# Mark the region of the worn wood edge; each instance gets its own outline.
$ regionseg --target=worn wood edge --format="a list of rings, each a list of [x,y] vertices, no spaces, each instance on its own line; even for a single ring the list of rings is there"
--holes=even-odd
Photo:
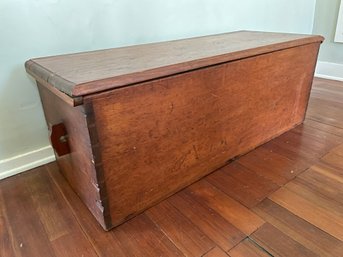
[[[109,226],[103,229],[108,231],[130,220],[143,213],[148,209],[156,205],[177,193],[184,188],[196,183],[207,176],[219,170],[224,167],[228,164],[234,161],[238,158],[248,153],[279,136],[287,132],[303,123],[303,119],[299,122],[291,125],[291,126],[268,138],[259,144],[249,149],[242,153],[232,157],[229,157],[228,160],[223,163],[219,164],[211,171],[201,176],[192,182],[190,183],[186,183],[178,188],[172,191],[167,195],[164,196],[164,197],[153,202],[144,209],[131,214],[128,216],[114,223],[112,222],[111,215],[109,218],[110,222],[108,221]],[[85,100],[85,102],[89,102],[93,101],[92,97],[88,96]],[[101,185],[106,191],[106,182],[105,179]],[[104,179],[103,171],[101,168],[100,179]],[[107,197],[105,202],[109,211],[109,205]],[[91,118],[95,118],[94,116]],[[101,149],[97,150],[100,151]]]
[[[196,70],[229,62],[236,61],[261,55],[278,51],[286,50],[287,49],[312,44],[319,44],[323,42],[324,38],[321,36],[310,36],[310,37],[269,45],[231,53],[190,61],[188,62],[165,66],[159,68],[133,73],[126,74],[124,75],[97,80],[84,83],[76,84],[75,85],[72,91],[72,96],[83,96],[108,90],[120,88],[135,84],[149,81]]]
[[[320,47],[321,42],[320,44],[318,41],[318,47],[316,55],[314,64],[312,68],[312,74],[310,82],[309,89],[306,99],[306,104],[304,112],[304,116],[303,116],[301,124],[305,121],[306,115],[308,109],[310,97],[312,89],[314,82],[316,66],[317,66],[318,59]]]
[[[98,135],[95,123],[95,119],[93,107],[93,101],[86,101],[83,106],[85,111],[86,120],[89,134],[91,146],[92,156],[93,159],[91,160],[93,164],[95,169],[97,183],[93,186],[95,186],[99,194],[100,201],[96,203],[97,206],[100,210],[103,215],[103,222],[101,222],[102,227],[107,231],[113,228],[112,220],[111,218],[107,190],[104,175],[100,146]]]
[[[186,71],[202,68],[216,64],[242,59],[262,54],[276,51],[317,42],[322,42],[324,38],[318,35],[302,35],[298,34],[304,37],[275,44],[272,44],[244,50],[201,59],[197,59],[183,63],[165,66],[158,68],[119,76],[106,78],[77,84],[63,78],[40,65],[35,61],[43,58],[37,58],[29,60],[25,63],[25,67],[28,73],[34,77],[34,78],[43,80],[51,87],[63,92],[71,97],[80,96],[131,85],[136,83],[182,73]],[[192,38],[182,39],[163,42],[144,44],[153,46],[155,44],[199,38],[209,36],[201,36]],[[89,51],[91,52],[104,51],[102,50],[98,50],[96,51]],[[128,48],[133,46],[129,46],[127,47],[119,47],[122,48]],[[232,33],[236,33],[241,31],[231,32]]]
[[[65,83],[69,83],[70,87],[74,86],[75,84],[71,82],[65,80],[56,75],[51,75],[52,73],[38,64],[36,63],[32,60],[29,60],[25,62],[25,68],[28,74],[29,74],[40,84],[46,88],[65,102],[69,105],[74,107],[82,104],[83,100],[80,96],[76,97],[72,97],[66,92],[65,92],[57,87],[53,86],[55,82],[56,83],[61,84]],[[56,81],[61,80],[58,82]]]
[[[305,111],[300,113],[297,119],[292,119],[292,123],[287,126],[276,131],[275,135],[270,135],[264,140],[256,145],[248,147],[244,152],[231,156],[227,156],[227,160],[218,164],[214,167],[208,170],[199,176],[196,176],[193,181],[188,182],[183,184],[163,197],[149,204],[145,207],[148,208],[160,202],[164,199],[174,194],[180,190],[184,187],[189,185],[195,182],[218,169],[224,166],[228,163],[242,155],[243,155],[260,146],[266,143],[284,133],[299,125],[303,122],[305,115]],[[130,219],[140,213],[144,212],[144,210],[136,209],[129,215],[120,219],[115,221],[115,224],[111,224],[114,226],[121,224],[125,221]],[[98,100],[103,97],[105,93],[96,94],[85,96],[85,101],[92,101],[93,105],[97,104]],[[309,95],[311,83],[309,79],[309,83],[302,83],[301,89],[302,88],[305,90],[304,95]],[[316,51],[318,50],[319,43],[309,45]],[[315,59],[313,58],[311,65],[315,66]],[[114,210],[116,206],[112,206],[112,210]],[[137,86],[142,86],[142,84],[137,84]],[[108,196],[110,201],[112,196]],[[100,151],[102,150],[100,145]],[[308,79],[311,75],[310,73]]]
[[[149,45],[154,46],[163,43],[169,43],[187,40],[197,39],[215,36],[219,36],[225,34],[233,34],[245,32],[260,33],[270,34],[274,34],[295,35],[302,36],[301,40],[305,38],[321,37],[320,38],[324,41],[324,37],[320,35],[316,34],[311,34],[283,32],[273,32],[267,31],[255,30],[241,29],[243,30],[238,30],[229,32],[225,32],[210,34],[196,36],[184,38],[165,40],[155,42],[139,43],[137,44],[125,45],[117,47],[112,47],[101,49],[91,50],[71,53],[63,54],[57,54],[49,56],[43,57],[32,58],[32,60],[39,60],[51,57],[57,57],[69,55],[76,55],[88,53],[93,53],[100,52],[105,50],[118,49],[125,49],[138,46],[144,46]],[[292,40],[296,40],[298,39],[294,39]]]
[[[57,159],[57,164],[63,176],[69,184],[75,193],[82,201],[89,211],[98,222],[100,224],[104,224],[102,211],[97,204],[100,198],[98,189],[95,185],[97,184],[96,179],[96,173],[91,163],[92,157],[92,153],[85,149],[90,149],[89,133],[87,129],[86,119],[83,105],[77,106],[75,107],[66,105],[62,100],[38,82],[37,85],[42,101],[45,105],[42,107],[49,107],[50,111],[44,112],[47,124],[50,130],[51,125],[63,122],[65,125],[70,124],[66,121],[70,119],[73,121],[75,120],[81,119],[81,123],[84,122],[82,127],[86,129],[82,134],[85,135],[74,142],[83,144],[82,148],[78,149],[70,149],[73,151],[70,154],[58,157],[58,156],[54,150]],[[87,172],[88,168],[82,167],[75,169],[75,160],[83,160],[83,162],[86,166],[90,165],[91,171]],[[79,131],[77,126],[72,124],[67,129]],[[57,107],[66,107],[67,109],[62,108],[62,113],[56,112]],[[70,177],[67,175],[76,173],[78,179],[73,175]],[[51,110],[54,114],[46,116]],[[81,184],[79,182],[81,177]]]
[[[154,46],[165,43],[171,43],[181,41],[199,39],[209,37],[218,36],[226,34],[233,34],[245,32],[258,33],[270,34],[274,34],[293,35],[302,36],[302,38],[295,39],[291,39],[288,41],[282,42],[284,43],[297,40],[303,41],[304,39],[311,38],[316,38],[318,39],[312,41],[324,41],[325,38],[323,36],[316,34],[291,33],[283,32],[275,32],[256,30],[246,30],[242,29],[244,30],[239,30],[235,31],[218,33],[190,37],[174,39],[143,43],[125,45],[116,47],[112,47],[101,49],[92,50],[76,52],[72,53],[61,54],[57,54],[49,56],[33,58],[30,59],[34,61],[36,60],[40,60],[53,57],[58,57],[70,55],[81,55],[89,53],[94,53],[101,52],[105,50],[120,49],[128,49],[134,47],[141,46],[145,46],[149,45],[153,47]]]

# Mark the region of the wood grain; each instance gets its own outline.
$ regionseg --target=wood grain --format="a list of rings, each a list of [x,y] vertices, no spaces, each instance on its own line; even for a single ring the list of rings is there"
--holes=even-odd
[[[38,83],[38,87],[44,110],[45,117],[49,128],[53,125],[63,123],[68,135],[68,142],[71,153],[61,156],[55,155],[62,172],[72,187],[93,214],[98,221],[104,228],[109,227],[108,215],[107,214],[106,202],[103,196],[105,188],[101,186],[101,182],[98,178],[98,173],[95,168],[99,161],[94,158],[91,136],[95,137],[90,133],[87,118],[87,114],[85,114],[84,106],[72,107],[66,104],[58,97],[42,86]]]
[[[57,256],[74,256],[78,254],[85,257],[97,256],[93,248],[83,231],[79,226],[74,216],[70,210],[65,204],[64,200],[61,196],[58,191],[53,185],[46,168],[44,166],[34,174],[25,178],[26,183],[31,197],[33,201],[33,206],[37,211],[38,216],[51,243],[53,250]],[[72,241],[74,240],[79,242],[76,246]]]
[[[335,168],[325,163],[321,162],[313,166],[297,178],[297,181],[304,183],[306,182],[306,186],[307,186],[323,195],[340,203],[343,204],[343,187],[342,189],[343,181],[343,173],[342,169]]]
[[[285,133],[279,137],[274,140],[263,145],[262,148],[265,148],[273,152],[300,163],[304,163],[307,168],[316,163],[319,159],[329,152],[333,147],[338,146],[342,142],[342,138],[333,134],[307,126],[302,124],[294,130]]]
[[[49,81],[47,77],[51,75],[46,74],[46,70],[39,65],[36,64],[32,61],[30,60],[25,63],[25,66],[27,73],[34,77],[37,83],[44,87],[59,98],[66,104],[73,107],[77,106],[82,104],[82,97],[72,97],[68,95],[64,92],[62,88],[57,88],[51,85],[48,81]]]
[[[0,256],[16,256],[15,251],[15,239],[13,236],[13,232],[11,226],[11,225],[8,221],[8,219],[5,207],[5,202],[2,196],[1,187],[0,190]]]
[[[222,217],[219,213],[197,201],[193,195],[187,190],[183,190],[166,200],[171,203],[186,217],[204,233],[208,237],[220,247],[224,250],[227,251],[233,247],[246,237],[246,235],[240,231],[240,230],[227,220]]]
[[[102,228],[95,220],[92,215],[88,210],[86,206],[82,203],[80,199],[72,189],[65,179],[60,173],[59,169],[56,163],[52,163],[47,165],[48,173],[52,180],[54,185],[59,191],[66,201],[67,205],[73,213],[78,222],[83,230],[87,235],[93,246],[95,250],[99,256],[105,256],[112,257],[114,252],[119,257],[126,257],[123,249],[119,241],[110,233],[104,233]]]
[[[139,257],[152,256],[184,256],[170,241],[160,229],[149,219],[145,215],[141,215],[135,219],[116,229],[106,233],[102,229],[96,222],[68,185],[64,179],[58,172],[57,166],[53,164],[49,164],[49,174],[53,179],[56,185],[64,196],[80,225],[87,235],[93,246],[99,256],[113,256],[124,257],[135,256]]]
[[[104,180],[108,194],[109,209],[113,225],[117,225],[139,213],[177,191],[227,163],[229,159],[246,152],[282,133],[302,122],[311,84],[315,59],[318,49],[318,44],[311,44],[207,68],[108,92],[84,98],[84,105],[92,105],[102,161]],[[246,72],[246,67],[251,67],[248,74],[240,76]],[[272,81],[270,77],[279,78]]]
[[[229,257],[225,252],[218,247],[216,247],[212,249],[204,255],[202,256],[205,257]]]
[[[338,169],[342,169],[343,165],[343,156],[339,155],[341,154],[337,154],[334,152],[330,152],[321,158],[321,159],[323,162],[328,164]]]
[[[291,180],[297,175],[309,167],[306,162],[298,161],[294,161],[289,159],[270,150],[260,147],[249,153],[241,157],[238,161],[238,163],[280,186],[286,183]]]
[[[205,234],[188,219],[184,216],[174,207],[167,201],[164,201],[159,204],[147,210],[146,213],[151,220],[158,226],[177,247],[179,249],[187,256],[194,256],[194,257],[203,255],[215,246],[214,242],[208,238]]]
[[[203,180],[191,185],[188,189],[195,198],[204,205],[209,207],[217,212],[246,235],[250,235],[265,222],[248,209],[231,198],[221,191],[214,187],[214,186]]]
[[[343,106],[343,104],[341,103],[331,101],[320,98],[311,98],[311,100],[309,103],[309,111],[307,114],[307,118],[324,124],[329,125],[340,128],[343,128],[343,115],[341,111]]]
[[[329,152],[331,152],[338,155],[343,157],[343,144],[340,144],[340,145],[336,147]]]
[[[309,148],[311,140],[320,142],[323,156],[314,158],[316,163],[289,182],[251,209],[246,207],[231,197],[234,192],[243,196],[235,197],[243,201],[250,198],[244,189],[230,188],[235,180],[241,187],[248,186],[254,200],[256,196],[255,192],[264,192],[262,186],[268,187],[268,180],[251,170],[243,167],[235,160],[225,168],[217,170],[214,174],[187,188],[162,202],[161,215],[157,207],[151,220],[148,212],[138,216],[108,232],[104,231],[72,189],[60,172],[56,162],[44,166],[0,181],[0,256],[10,257],[63,256],[98,256],[135,257],[186,256],[198,249],[203,242],[211,240],[211,246],[203,247],[202,256],[210,257],[294,256],[341,256],[343,241],[341,237],[342,226],[342,186],[343,180],[342,143],[331,143],[338,138],[329,136],[334,134],[331,125],[324,124],[314,130],[298,127],[291,131],[296,137],[299,144],[294,144],[292,150],[296,161],[309,161],[304,155],[296,155],[296,149],[305,146]],[[257,166],[269,156],[268,151],[255,161]],[[187,248],[188,241],[191,249],[183,252],[177,245]],[[215,177],[216,185],[209,183],[209,177]],[[183,235],[186,240],[182,242],[176,235]],[[278,142],[280,148],[287,143],[282,140]],[[178,242],[174,244],[172,238],[178,238]],[[194,238],[194,230],[200,232]],[[186,224],[184,228],[180,228],[180,224]],[[282,156],[282,150],[276,153]],[[199,238],[203,234],[207,239]],[[299,143],[304,136],[303,144]],[[222,174],[223,182],[219,183]],[[166,216],[166,221],[161,219]]]
[[[343,243],[339,240],[315,226],[303,219],[297,216],[270,200],[266,199],[253,210],[261,217],[286,235],[320,256],[325,256],[329,257],[338,256],[343,252]]]
[[[279,188],[279,186],[263,176],[261,176],[261,173],[252,171],[246,168],[237,162],[234,162],[227,165],[215,172],[206,177],[206,180],[219,189],[237,201],[249,208],[253,207],[274,191]],[[256,166],[262,161],[255,163]],[[254,152],[258,151],[257,148]]]
[[[122,246],[123,252],[124,250],[126,256],[136,256],[140,257],[151,256],[182,257],[186,256],[186,254],[181,252],[181,251],[173,241],[157,226],[144,214],[143,214],[134,219],[129,221],[121,226],[116,230],[112,232],[114,236],[114,240],[118,240]],[[111,255],[115,254],[115,252]]]
[[[27,173],[16,177],[16,180],[7,180],[1,181],[1,190],[3,199],[15,199],[15,201],[4,201],[4,205],[1,209],[5,208],[6,218],[11,230],[13,231],[10,235],[9,248],[14,250],[14,253],[8,252],[10,257],[13,253],[16,256],[38,256],[36,257],[56,256],[47,234],[41,221],[38,213],[34,206],[25,178],[31,175],[29,171]]]
[[[71,217],[70,217],[68,212],[63,206],[60,199],[58,194],[53,190],[46,190],[51,187],[51,183],[47,174],[45,168],[40,169],[34,174],[26,179],[31,197],[33,201],[33,206],[37,209],[38,215],[50,241],[53,241],[68,234],[72,231],[72,222],[70,221]]]
[[[269,253],[273,256],[292,257],[296,256],[309,257],[313,257],[320,256],[315,252],[311,251],[304,246],[294,240],[286,235],[282,232],[270,224],[266,223],[251,236],[254,241],[265,249]]]
[[[323,38],[319,36],[273,33],[246,31],[215,35],[158,43],[81,53],[34,59],[26,62],[26,70],[36,78],[46,82],[71,96],[78,96],[95,93],[114,88],[176,74],[212,65],[266,53],[308,44],[322,42]]]
[[[314,99],[320,99],[328,101],[332,104],[343,103],[343,87],[340,81],[335,81],[333,80],[329,82],[331,83],[327,83],[327,80],[319,79],[321,78],[316,78],[315,84],[313,89],[311,93],[311,98]]]
[[[343,143],[342,137],[340,135],[336,135],[327,131],[319,130],[310,126],[305,125],[307,124],[303,124],[300,126],[298,126],[293,130],[290,132],[299,135],[303,137],[305,142],[308,140],[311,141],[318,142],[324,145],[324,147],[320,147],[319,153],[320,152],[321,154],[321,149],[324,149],[325,151],[330,150],[334,147],[341,143]]]
[[[288,184],[284,187],[286,188],[304,199],[318,204],[322,209],[327,210],[333,215],[335,216],[335,220],[332,220],[333,223],[336,219],[339,224],[342,219],[341,215],[343,210],[343,206],[339,204],[333,199],[331,199],[322,194],[316,190],[311,189],[311,187],[307,186],[307,182],[300,179],[296,179]]]
[[[288,183],[286,188],[282,188],[270,196],[268,197],[274,202],[287,209],[296,215],[301,217],[307,221],[313,224],[324,231],[341,240],[343,239],[343,226],[341,214],[342,212],[342,207],[332,202],[326,198],[312,191],[310,191],[303,186],[298,186],[292,182],[292,184]]]
[[[243,241],[228,252],[229,256],[232,257],[268,257],[272,256],[264,249],[256,243],[251,240],[251,239],[248,238],[244,240]]]
[[[308,119],[307,118],[304,122],[304,125],[315,128],[315,129],[326,132],[332,134],[337,135],[335,136],[343,137],[343,128],[336,127],[322,123],[319,122],[314,120]]]

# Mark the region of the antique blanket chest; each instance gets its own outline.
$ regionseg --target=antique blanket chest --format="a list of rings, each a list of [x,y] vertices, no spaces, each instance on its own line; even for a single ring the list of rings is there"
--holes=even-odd
[[[231,33],[158,43],[34,59],[25,62],[26,70],[36,79],[57,160],[61,171],[72,187],[105,230],[109,230],[227,163],[230,159],[245,153],[303,122],[309,97],[318,51],[323,38],[319,36],[241,31]]]

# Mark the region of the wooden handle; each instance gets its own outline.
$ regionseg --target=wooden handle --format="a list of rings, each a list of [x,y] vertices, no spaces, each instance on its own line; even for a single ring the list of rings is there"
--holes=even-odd
[[[68,135],[65,127],[63,123],[58,123],[60,124],[51,125],[50,128],[51,133],[50,134],[50,138],[52,146],[58,156],[62,156],[70,153],[70,148],[68,142]]]

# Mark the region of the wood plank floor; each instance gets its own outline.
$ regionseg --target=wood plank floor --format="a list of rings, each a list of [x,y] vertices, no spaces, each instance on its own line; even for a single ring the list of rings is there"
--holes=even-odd
[[[56,163],[51,163],[22,174],[0,181],[0,257],[23,256],[34,257],[85,256],[145,257],[174,256],[216,257],[294,256],[343,256],[343,83],[319,79],[315,79],[305,123],[234,161],[122,225],[109,232],[104,232],[60,174]]]

